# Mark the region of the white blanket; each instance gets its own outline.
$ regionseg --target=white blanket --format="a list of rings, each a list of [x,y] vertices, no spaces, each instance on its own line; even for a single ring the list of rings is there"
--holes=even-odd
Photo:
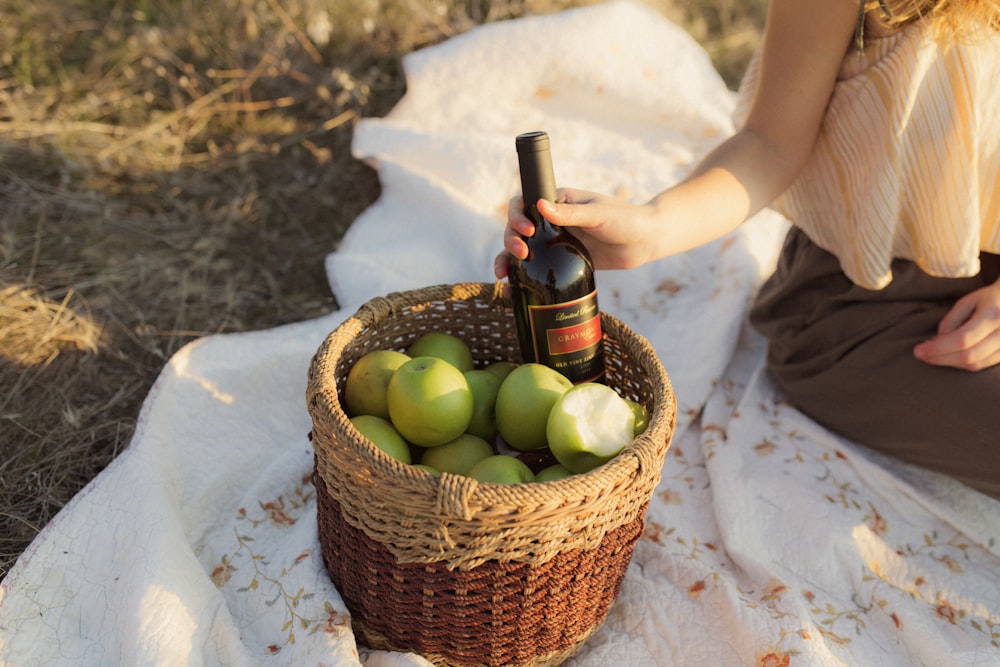
[[[619,2],[485,26],[405,58],[408,92],[387,118],[364,120],[356,132],[354,151],[377,167],[385,193],[352,227],[326,267],[341,309],[327,317],[266,331],[203,338],[172,357],[146,399],[132,444],[44,529],[0,586],[0,665],[54,665],[427,665],[419,656],[365,650],[356,644],[346,608],[323,568],[317,535],[309,420],[304,401],[307,364],[324,337],[370,296],[437,283],[492,280],[492,258],[500,248],[506,200],[518,189],[513,139],[516,133],[543,128],[551,134],[558,182],[643,200],[680,177],[731,129],[732,98],[700,47],[684,32],[642,5]],[[1000,665],[1000,504],[952,481],[877,457],[819,427],[787,405],[762,369],[762,342],[743,325],[747,302],[775,260],[786,222],[766,212],[720,242],[634,271],[598,274],[600,306],[652,340],[671,378],[680,403],[678,429],[622,590],[604,626],[569,664],[581,666],[728,665]]]

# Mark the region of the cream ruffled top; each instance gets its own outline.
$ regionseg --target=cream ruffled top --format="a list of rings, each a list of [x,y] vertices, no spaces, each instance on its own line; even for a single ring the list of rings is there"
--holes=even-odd
[[[890,36],[866,39],[865,51],[847,53],[812,155],[798,179],[772,206],[805,232],[818,245],[837,255],[845,274],[857,285],[878,290],[892,281],[891,262],[895,257],[912,260],[932,276],[967,277],[979,272],[979,250],[1000,254],[1000,35],[995,33],[977,43],[957,44],[944,52],[914,24]],[[736,122],[741,123],[757,77],[759,55],[752,60],[742,84]]]

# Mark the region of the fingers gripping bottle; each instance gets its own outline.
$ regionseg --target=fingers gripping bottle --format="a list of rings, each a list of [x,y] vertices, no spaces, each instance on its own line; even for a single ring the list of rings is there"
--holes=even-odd
[[[516,136],[516,142],[525,212],[535,226],[534,236],[524,238],[529,249],[526,260],[512,259],[508,271],[515,321],[524,362],[538,362],[556,369],[573,382],[602,381],[604,376],[604,351],[595,277],[589,253],[581,242],[568,231],[547,221],[538,211],[537,204],[540,197],[553,202],[557,196],[548,135],[544,132],[530,132]]]

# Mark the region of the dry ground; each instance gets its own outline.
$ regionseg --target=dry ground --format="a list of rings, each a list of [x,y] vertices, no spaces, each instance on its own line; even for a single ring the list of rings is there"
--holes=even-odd
[[[484,23],[590,3],[567,0],[0,0],[0,578],[53,515],[129,443],[142,400],[168,357],[184,344],[207,333],[260,329],[315,317],[337,307],[324,280],[323,261],[350,224],[380,193],[376,174],[350,157],[352,127],[360,117],[386,114],[405,90],[399,57]],[[759,35],[766,0],[646,0],[682,24],[705,45],[728,82],[734,86]]]

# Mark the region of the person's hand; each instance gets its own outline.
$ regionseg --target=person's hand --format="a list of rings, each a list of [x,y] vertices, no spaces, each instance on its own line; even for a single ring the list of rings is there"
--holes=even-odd
[[[655,233],[652,207],[634,205],[606,195],[568,188],[559,188],[557,202],[539,201],[539,211],[553,224],[572,228],[571,233],[581,240],[589,252],[596,269],[624,269],[636,267],[654,258],[647,235]],[[526,258],[528,250],[523,238],[534,234],[534,224],[525,216],[523,203],[520,197],[513,197],[508,206],[508,221],[504,234],[504,250],[496,258],[494,267],[496,278],[501,279],[507,276],[509,257]]]
[[[1000,281],[974,291],[959,299],[939,323],[937,335],[915,346],[914,355],[920,360],[932,365],[947,366],[969,371],[978,371],[1000,363]]]

